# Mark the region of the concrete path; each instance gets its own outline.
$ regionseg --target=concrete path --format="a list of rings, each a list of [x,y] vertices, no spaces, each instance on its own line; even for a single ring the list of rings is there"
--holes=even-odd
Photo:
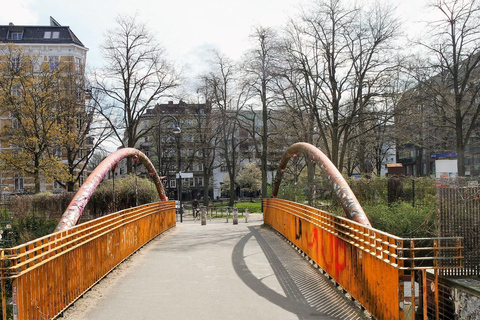
[[[316,270],[305,260],[281,237],[269,229],[262,227],[261,215],[251,215],[248,224],[241,220],[238,225],[233,225],[231,219],[227,225],[224,219],[215,219],[202,226],[187,216],[181,224],[158,237],[139,251],[96,286],[64,314],[65,319],[127,320],[136,319],[280,319],[364,319],[360,310],[342,295],[327,278]]]

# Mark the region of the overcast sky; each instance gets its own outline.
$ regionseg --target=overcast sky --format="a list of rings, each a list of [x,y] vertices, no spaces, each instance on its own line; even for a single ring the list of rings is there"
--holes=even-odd
[[[105,31],[115,27],[115,18],[120,14],[138,13],[138,20],[146,23],[166,49],[171,58],[179,64],[191,66],[191,70],[200,71],[205,62],[209,50],[214,48],[234,59],[239,58],[248,47],[248,37],[252,32],[253,26],[260,25],[268,27],[276,27],[283,26],[289,17],[295,17],[301,2],[310,3],[306,0],[244,0],[240,1],[218,0],[181,0],[167,1],[145,0],[84,0],[76,2],[63,0],[17,0],[8,2],[9,10],[0,10],[0,24],[5,25],[11,22],[17,25],[48,25],[50,16],[54,17],[61,25],[70,26],[73,31],[89,50],[86,63],[91,67],[100,67],[103,63],[99,47],[103,40]],[[424,15],[426,0],[388,0],[398,6],[399,16],[408,23],[404,24],[412,30],[415,21],[421,20]]]

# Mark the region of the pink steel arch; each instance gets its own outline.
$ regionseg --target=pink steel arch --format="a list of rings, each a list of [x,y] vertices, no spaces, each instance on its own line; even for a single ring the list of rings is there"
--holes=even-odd
[[[139,160],[146,168],[155,185],[161,201],[166,201],[167,199],[163,185],[151,161],[147,158],[145,154],[138,150],[133,148],[124,148],[116,151],[102,161],[89,176],[87,179],[78,191],[62,216],[55,230],[56,231],[61,231],[74,227],[79,220],[88,201],[98,185],[109,171],[116,166],[119,161],[127,157],[131,156]]]
[[[325,174],[332,185],[337,195],[340,199],[342,207],[348,218],[361,224],[371,227],[371,225],[364,211],[348,184],[335,166],[325,154],[316,147],[310,144],[301,142],[292,145],[285,151],[278,168],[273,187],[272,194],[273,199],[277,197],[280,184],[286,167],[290,158],[298,156],[299,153],[304,153],[310,161],[317,163]]]

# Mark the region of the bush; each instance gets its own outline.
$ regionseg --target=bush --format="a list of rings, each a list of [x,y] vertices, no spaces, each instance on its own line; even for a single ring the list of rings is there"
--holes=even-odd
[[[44,236],[53,232],[55,228],[58,223],[58,219],[47,218],[31,214],[13,220],[12,230],[14,235],[15,242],[14,245],[18,245]]]
[[[131,174],[115,181],[115,207],[114,209],[113,196],[113,180],[108,180],[104,181],[97,187],[88,204],[86,210],[95,217],[98,216],[136,206],[135,184],[137,185],[138,205],[159,201],[159,197],[155,185],[148,179],[137,177],[137,181],[135,182],[135,174]]]
[[[59,220],[71,201],[75,193],[62,193],[58,194],[44,193],[33,195],[28,195],[14,196],[10,197],[9,202],[8,209],[3,211],[3,220],[10,221],[12,225],[13,245],[23,243],[43,236],[53,232]],[[136,205],[135,192],[135,185],[137,182],[138,201],[138,205],[158,201],[159,199],[157,191],[153,183],[146,179],[142,178],[138,178],[136,183],[134,175],[129,175],[124,178],[115,181],[116,206],[116,211],[132,207]],[[100,216],[113,211],[113,180],[108,180],[103,182],[98,186],[87,205],[83,214],[82,219],[86,219],[91,218],[91,215]]]
[[[410,203],[402,202],[398,202],[392,205],[381,205],[383,204],[364,206],[363,208],[373,227],[382,231],[401,237],[427,237],[436,236],[436,228],[435,224],[436,210],[435,201],[431,204],[427,205],[412,207]]]
[[[60,218],[75,194],[73,193],[67,193],[53,194],[46,192],[36,194],[34,195],[16,195],[10,197],[8,208],[13,215],[17,217],[24,217],[31,213],[40,216],[47,218]]]

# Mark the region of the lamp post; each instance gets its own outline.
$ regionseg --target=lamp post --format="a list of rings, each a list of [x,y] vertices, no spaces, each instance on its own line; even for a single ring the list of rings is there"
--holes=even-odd
[[[180,134],[181,130],[178,124],[178,122],[177,118],[172,115],[168,114],[162,116],[159,120],[158,125],[158,150],[159,170],[159,174],[160,178],[163,174],[162,167],[162,154],[161,133],[161,123],[164,118],[171,118],[175,125],[175,126],[172,131],[172,133],[176,134]],[[182,223],[183,208],[182,207],[182,197],[181,193],[180,193],[178,197],[180,202],[180,219]],[[180,172],[181,167],[178,167],[178,171]],[[177,159],[179,157],[178,153],[177,155]],[[180,165],[177,162],[178,166]],[[181,188],[180,191],[181,192]]]

